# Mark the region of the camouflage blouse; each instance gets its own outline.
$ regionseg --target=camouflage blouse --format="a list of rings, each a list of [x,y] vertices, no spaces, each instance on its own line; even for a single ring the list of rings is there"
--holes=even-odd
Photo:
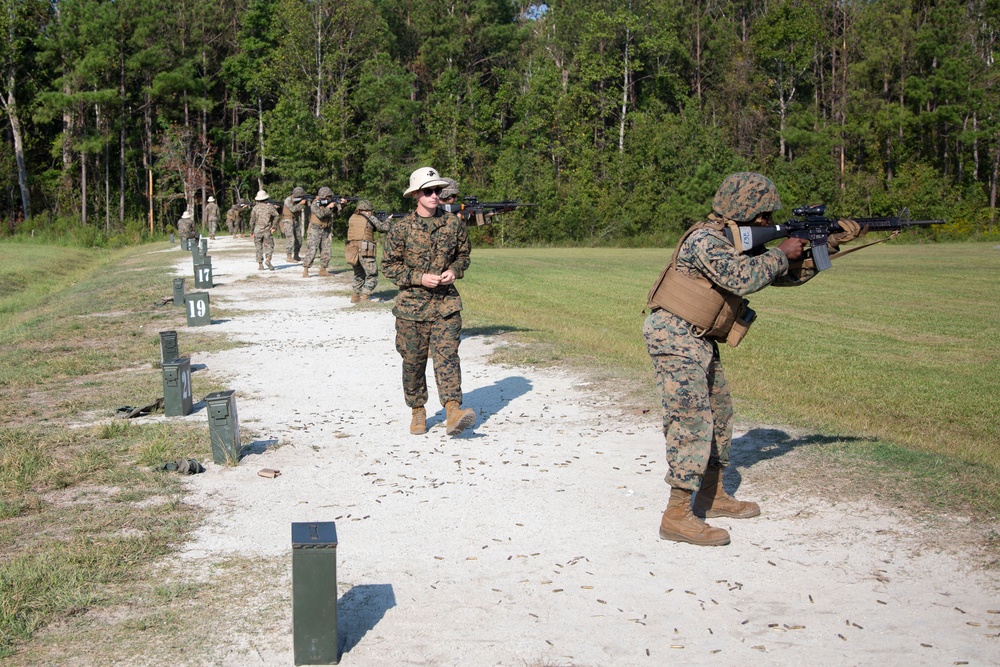
[[[250,217],[250,226],[254,234],[258,234],[269,233],[278,218],[278,214],[274,205],[264,202],[259,202],[253,207]]]
[[[438,211],[434,217],[424,218],[413,212],[393,223],[384,241],[382,272],[400,289],[393,312],[397,318],[418,321],[428,321],[448,316],[462,309],[461,298],[454,284],[430,289],[420,285],[424,273],[439,275],[450,268],[458,279],[462,278],[470,263],[471,246],[465,225],[454,214]]]

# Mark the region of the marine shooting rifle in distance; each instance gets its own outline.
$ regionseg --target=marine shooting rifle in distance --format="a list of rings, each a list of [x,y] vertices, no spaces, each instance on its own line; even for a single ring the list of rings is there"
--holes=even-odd
[[[444,204],[438,205],[441,210],[455,214],[469,226],[479,226],[487,224],[486,219],[493,217],[498,214],[512,211],[520,207],[537,206],[532,203],[525,203],[515,200],[507,200],[495,202],[480,202],[476,196],[463,197],[462,203]]]
[[[730,227],[725,229],[726,237],[743,253],[778,238],[791,237],[809,240],[816,271],[823,271],[832,267],[827,246],[829,236],[843,231],[836,219],[825,217],[826,205],[816,205],[794,208],[793,213],[794,217],[779,225],[763,226],[738,226],[740,241],[734,240]],[[884,217],[850,218],[862,228],[868,227],[868,231],[886,231],[897,232],[907,227],[946,224],[944,219],[922,220],[910,220],[908,209],[904,208],[899,217]]]
[[[358,201],[361,197],[351,197],[336,195],[332,195],[329,197],[320,199],[312,194],[306,194],[300,197],[293,197],[293,203],[298,203],[304,201],[308,204],[309,203],[316,202],[323,206],[327,206],[331,203],[336,203],[342,200],[349,201]]]

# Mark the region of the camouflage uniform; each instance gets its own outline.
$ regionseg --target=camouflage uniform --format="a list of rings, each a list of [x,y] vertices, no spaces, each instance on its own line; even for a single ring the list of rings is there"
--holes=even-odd
[[[325,269],[329,266],[331,259],[331,229],[334,211],[315,201],[310,206],[311,213],[307,235],[305,252],[302,259],[304,269],[311,267],[314,260],[319,253],[320,269]]]
[[[270,261],[273,253],[274,243],[272,231],[279,216],[274,205],[263,201],[258,201],[254,206],[250,215],[250,227],[256,249],[257,262]]]
[[[354,273],[353,290],[356,295],[370,296],[376,288],[378,281],[377,250],[373,232],[378,231],[384,234],[389,231],[391,224],[390,220],[381,221],[372,214],[371,210],[359,207],[348,221],[348,237],[345,248],[345,258],[352,267]]]
[[[241,212],[238,204],[233,204],[226,214],[226,225],[230,235],[235,236],[239,232],[240,214]]]
[[[671,487],[697,492],[708,465],[723,469],[728,464],[733,424],[732,400],[722,367],[717,342],[704,337],[687,321],[664,309],[654,308],[645,321],[643,333],[653,364],[664,413],[663,426],[669,470],[665,478]],[[701,227],[683,238],[675,260],[678,272],[689,277],[706,279],[726,293],[742,296],[756,292],[769,285],[798,285],[811,278],[814,273],[804,271],[792,278],[788,276],[790,262],[781,250],[759,248],[744,254],[739,253],[722,231]],[[728,219],[714,213],[708,217],[710,222],[718,223]],[[765,211],[781,208],[778,202],[765,204],[776,208],[759,209]],[[743,216],[737,221],[749,222],[755,215]],[[716,209],[729,214],[719,203],[717,194]],[[754,196],[744,191],[741,196]]]
[[[428,289],[420,284],[424,273],[440,274],[451,268],[457,279],[462,278],[470,263],[471,247],[465,226],[456,216],[439,210],[434,217],[424,218],[413,212],[392,224],[384,242],[382,272],[400,288],[393,311],[396,318],[396,348],[402,358],[404,395],[407,405],[412,408],[424,406],[427,400],[426,367],[428,356],[432,356],[437,387],[442,406],[451,401],[462,402],[460,359],[458,353],[460,338],[462,301],[454,284]]]
[[[220,210],[218,205],[215,201],[206,203],[204,210],[204,217],[207,224],[210,237],[214,238],[220,218]]]
[[[199,240],[200,234],[195,224],[193,216],[191,217],[181,217],[177,224],[179,239],[192,239],[197,243]]]
[[[301,199],[296,204],[293,199],[304,196],[304,190],[300,187],[296,187],[291,195],[284,200],[281,216],[281,231],[285,238],[285,249],[287,258],[299,260],[299,252],[302,246],[301,230],[297,218],[305,209],[305,201]]]

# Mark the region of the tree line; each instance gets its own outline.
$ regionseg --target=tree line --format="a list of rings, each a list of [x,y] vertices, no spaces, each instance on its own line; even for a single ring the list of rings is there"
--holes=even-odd
[[[7,233],[61,225],[109,234],[128,229],[148,235],[169,230],[186,207],[199,212],[210,194],[225,206],[262,188],[278,199],[297,185],[365,196],[382,209],[401,210],[409,172],[427,164],[460,181],[463,194],[534,202],[539,206],[474,231],[479,243],[650,243],[662,241],[705,215],[715,189],[726,174],[749,168],[775,179],[786,206],[823,202],[840,215],[886,215],[907,207],[917,216],[948,218],[950,233],[967,236],[995,233],[1000,145],[1000,95],[995,58],[1000,27],[1000,0],[552,0],[544,4],[497,0],[1,0],[0,98],[4,111],[0,203]]]

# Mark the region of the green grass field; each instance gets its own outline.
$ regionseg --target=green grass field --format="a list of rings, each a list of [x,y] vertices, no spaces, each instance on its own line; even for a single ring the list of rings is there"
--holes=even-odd
[[[1000,274],[1000,251],[989,244],[879,245],[836,261],[833,269],[798,288],[770,288],[750,297],[759,319],[738,349],[723,348],[724,361],[739,416],[792,424],[843,436],[868,437],[989,469],[995,477],[1000,470],[1000,311],[993,296]],[[474,250],[472,267],[461,282],[467,325],[512,327],[532,339],[554,345],[555,356],[605,371],[622,381],[621,394],[631,399],[644,392],[656,403],[652,372],[641,334],[647,291],[671,254],[668,250],[580,249]]]

